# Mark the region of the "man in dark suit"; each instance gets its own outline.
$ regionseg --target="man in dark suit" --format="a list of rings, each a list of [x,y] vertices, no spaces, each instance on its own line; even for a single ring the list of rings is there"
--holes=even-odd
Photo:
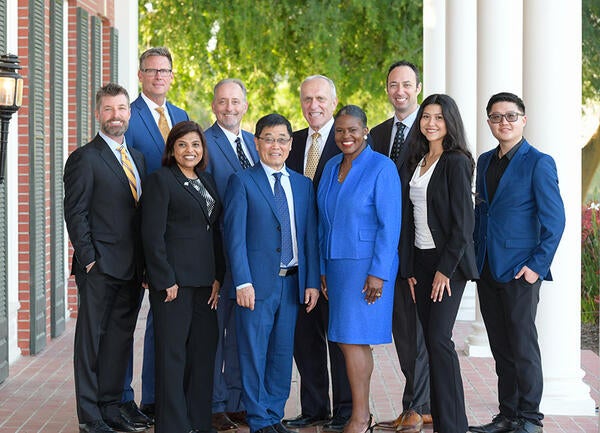
[[[254,144],[253,134],[241,129],[241,121],[248,108],[247,92],[243,82],[237,79],[227,78],[215,84],[212,105],[212,109],[217,121],[205,131],[209,158],[207,170],[214,177],[220,199],[224,199],[229,177],[234,173],[257,164],[259,160]],[[215,362],[215,371],[213,395],[212,420],[213,428],[220,432],[236,430],[239,423],[245,423],[245,414],[241,399],[241,382],[236,340],[234,315],[235,301],[224,295],[220,300],[217,310],[219,329],[219,340]],[[229,292],[232,283],[229,266],[228,265],[222,292]]]
[[[130,117],[129,99],[126,89],[116,84],[108,84],[98,91],[96,97],[96,116],[101,130],[92,141],[72,153],[67,160],[64,171],[65,200],[64,205],[65,219],[70,239],[74,249],[72,272],[76,280],[79,296],[79,305],[74,346],[74,361],[76,400],[80,432],[95,433],[108,433],[117,431],[144,431],[144,426],[136,427],[123,417],[120,412],[123,379],[132,345],[140,294],[143,263],[140,234],[140,223],[138,202],[145,173],[145,164],[142,154],[128,147],[124,136]]]
[[[231,296],[237,300],[236,321],[237,340],[243,391],[243,400],[251,433],[289,433],[281,423],[290,389],[293,359],[295,324],[300,305],[304,303],[307,314],[315,307],[319,296],[320,277],[315,196],[312,182],[299,174],[286,168],[285,161],[289,155],[292,131],[288,120],[277,114],[270,114],[260,119],[256,124],[255,143],[261,162],[246,170],[238,171],[230,177],[225,197],[224,237],[233,280]]]
[[[296,327],[294,356],[300,376],[301,413],[295,418],[283,420],[286,427],[299,428],[322,424],[325,431],[342,431],[351,414],[352,402],[343,354],[336,343],[328,343],[327,334],[329,312],[327,299],[320,297],[314,312],[309,315],[300,310]],[[300,99],[303,115],[310,127],[294,132],[293,137],[292,149],[287,163],[290,168],[312,179],[316,191],[325,163],[333,156],[340,152],[334,141],[333,114],[338,102],[334,82],[323,75],[314,75],[305,79],[300,88]],[[331,407],[329,395],[329,377],[327,361],[328,346],[330,359],[333,400],[333,418],[330,419]]]
[[[491,97],[486,108],[489,128],[500,145],[480,156],[477,165],[475,224],[474,237],[478,268],[481,276],[478,282],[478,292],[481,309],[498,375],[499,414],[494,417],[491,423],[479,426],[469,427],[469,431],[483,433],[542,433],[542,414],[539,409],[543,385],[543,375],[535,321],[542,280],[551,280],[550,265],[562,236],[565,224],[564,206],[559,191],[556,166],[552,157],[537,150],[524,139],[523,132],[527,120],[523,100],[512,93],[499,93]]]
[[[162,47],[148,49],[140,56],[138,76],[142,90],[139,96],[131,103],[131,115],[130,124],[125,134],[126,139],[129,146],[139,151],[144,155],[147,166],[148,175],[160,168],[166,139],[172,126],[182,121],[189,119],[186,112],[170,103],[165,99],[173,79],[172,64],[172,58],[169,49]],[[140,424],[151,423],[154,416],[155,392],[155,384],[154,353],[155,355],[153,316],[150,308],[147,317],[144,343],[142,377],[142,394],[140,408],[143,413],[140,413],[134,399],[134,392],[131,386],[133,371],[133,356],[131,357],[124,384],[122,412],[124,416],[134,423]]]
[[[419,430],[424,422],[431,423],[429,396],[429,367],[423,332],[416,310],[416,306],[411,297],[407,279],[407,255],[400,251],[400,263],[395,284],[392,333],[401,369],[406,379],[402,402],[404,411],[394,420],[379,423],[380,427],[403,431]],[[390,157],[396,164],[402,179],[407,178],[402,176],[408,154],[408,150],[404,143],[415,120],[419,106],[417,99],[422,87],[419,77],[419,70],[415,65],[402,59],[389,67],[386,82],[386,89],[389,101],[394,108],[394,116],[371,129],[371,133],[376,151]],[[402,186],[402,203],[410,203],[407,194],[408,186],[405,181]],[[403,229],[402,236],[407,236]]]

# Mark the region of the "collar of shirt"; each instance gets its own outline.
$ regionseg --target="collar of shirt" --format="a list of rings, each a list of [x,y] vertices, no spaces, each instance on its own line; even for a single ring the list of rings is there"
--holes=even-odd
[[[159,114],[156,110],[156,108],[161,107],[164,109],[165,116],[170,128],[173,127],[167,107],[166,102],[167,104],[166,98],[163,105],[159,105],[157,104],[149,98],[142,92],[141,95],[142,98],[146,103],[155,121],[158,125],[159,118]]]
[[[228,140],[234,151],[237,155],[237,145],[235,142],[236,138],[240,138],[242,149],[248,160],[253,164],[253,157],[252,159],[248,150],[248,144],[245,143],[242,133],[242,129],[240,128],[238,135],[233,134],[232,132],[224,128],[217,123],[217,125],[223,132]]]
[[[126,151],[129,156],[131,161],[131,155],[127,147],[125,137],[123,137],[123,143],[121,144],[115,141],[111,138],[109,137],[101,131],[97,132],[104,140],[108,145],[117,158],[120,163],[121,163],[121,153],[118,149],[121,145],[125,146]]]
[[[324,143],[326,142],[334,123],[334,119],[332,117],[319,131],[315,131],[310,126],[308,129],[307,145],[306,148],[308,149],[312,142],[312,135],[316,132],[320,133],[320,149],[324,148]]]
[[[396,123],[399,122],[403,123],[406,127],[404,131],[404,137],[406,138],[416,118],[419,106],[417,106],[417,108],[403,120],[398,119],[395,114],[394,117],[394,122],[393,126],[392,137],[395,135],[396,127]]]
[[[270,184],[272,188],[273,189],[275,182],[275,178],[272,174],[279,172],[283,174],[281,175],[288,177],[289,179],[289,173],[286,168],[285,163],[281,170],[275,170],[267,165],[260,161],[261,164],[266,174]]]
[[[501,157],[505,157],[510,161],[523,143],[524,141],[524,137],[522,137],[520,141],[511,148],[506,154]],[[496,149],[497,149],[495,154],[498,159],[502,159],[499,155],[500,151],[500,145],[498,145]]]

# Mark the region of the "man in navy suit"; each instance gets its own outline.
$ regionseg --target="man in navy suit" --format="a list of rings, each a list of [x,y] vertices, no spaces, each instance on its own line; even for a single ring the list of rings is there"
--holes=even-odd
[[[173,125],[185,120],[189,120],[187,113],[166,100],[166,96],[173,79],[172,58],[169,49],[162,47],[148,49],[140,56],[138,76],[142,90],[139,96],[131,103],[131,119],[125,135],[128,145],[144,155],[147,166],[147,173],[150,174],[160,168],[166,137]],[[125,377],[122,412],[124,416],[134,423],[140,424],[152,422],[154,414],[155,393],[154,362],[154,332],[152,311],[150,308],[147,318],[144,344],[142,378],[142,395],[140,408],[143,413],[139,411],[134,399],[134,394],[131,384],[133,372],[133,354]],[[141,415],[148,414],[148,418]]]
[[[227,78],[215,84],[212,106],[216,121],[205,133],[209,158],[207,170],[214,177],[220,199],[224,200],[228,180],[232,174],[256,164],[259,160],[254,144],[254,134],[241,129],[241,121],[248,108],[247,92],[243,82],[237,79]],[[213,428],[220,432],[236,430],[239,423],[245,423],[245,414],[241,398],[241,382],[236,341],[234,316],[235,301],[226,296],[221,298],[217,310],[219,330],[219,341],[216,354],[213,392],[212,423]],[[223,286],[224,294],[231,289],[231,276],[228,265]]]
[[[139,201],[145,172],[144,158],[141,153],[129,147],[124,135],[130,118],[129,97],[124,87],[111,83],[101,88],[96,95],[96,117],[101,129],[92,141],[71,153],[64,167],[64,210],[66,226],[74,249],[72,271],[78,288],[79,304],[74,345],[74,360],[76,401],[80,433],[113,433],[117,431],[144,431],[146,426],[135,426],[121,415],[121,401],[122,385],[132,344],[139,302],[143,269],[143,254],[141,246]]]
[[[300,305],[304,303],[307,313],[314,308],[319,296],[320,277],[315,196],[313,186],[309,179],[287,168],[285,163],[290,151],[292,130],[288,120],[277,114],[270,114],[258,120],[254,139],[261,162],[246,170],[238,171],[230,177],[225,197],[224,237],[233,280],[231,295],[237,301],[236,314],[236,331],[243,391],[243,400],[251,433],[289,433],[281,423],[291,384],[295,325]]]
[[[417,430],[425,423],[432,423],[430,412],[429,367],[422,327],[416,311],[416,306],[411,297],[407,280],[408,276],[407,261],[408,252],[400,251],[400,263],[395,284],[392,330],[395,346],[401,369],[406,379],[402,401],[403,411],[396,419],[379,423],[379,427],[402,431],[409,430]],[[417,99],[422,87],[419,77],[419,70],[415,65],[402,59],[389,67],[386,82],[388,99],[394,109],[394,116],[371,129],[370,133],[374,142],[374,150],[393,159],[401,176],[407,169],[408,148],[404,143],[415,121],[419,107]],[[408,191],[408,182],[402,185],[402,203],[409,204]],[[407,236],[405,227],[402,236]]]
[[[337,343],[328,343],[327,336],[329,309],[328,302],[324,297],[320,297],[314,312],[309,315],[300,310],[296,327],[294,356],[300,376],[301,413],[295,418],[284,420],[284,425],[293,428],[300,428],[323,424],[324,431],[342,431],[351,414],[352,406],[351,392],[347,376],[344,357]],[[304,129],[294,132],[292,147],[287,163],[290,168],[312,179],[316,191],[326,162],[332,157],[340,152],[334,141],[333,114],[338,102],[334,82],[323,75],[313,75],[304,80],[300,88],[300,100],[303,115],[309,126]],[[333,418],[330,419],[331,407],[329,393],[329,371],[327,363],[328,347],[330,359],[333,400]]]
[[[480,276],[478,291],[481,309],[498,375],[499,414],[490,423],[469,428],[470,432],[487,433],[541,433],[543,415],[539,410],[543,384],[543,376],[535,322],[542,280],[551,280],[550,266],[565,227],[565,212],[559,190],[556,166],[553,158],[532,147],[522,135],[527,120],[523,100],[511,93],[499,93],[491,97],[486,108],[489,128],[499,144],[496,148],[480,155],[477,166],[476,198],[474,239]]]

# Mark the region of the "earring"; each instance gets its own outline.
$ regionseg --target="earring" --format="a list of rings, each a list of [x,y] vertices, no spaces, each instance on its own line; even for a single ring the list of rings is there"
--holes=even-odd
[[[364,137],[364,140],[367,140],[368,136],[367,138],[367,135],[364,135],[363,139]]]

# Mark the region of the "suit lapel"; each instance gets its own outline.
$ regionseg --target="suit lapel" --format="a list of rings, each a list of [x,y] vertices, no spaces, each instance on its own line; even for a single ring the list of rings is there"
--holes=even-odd
[[[273,213],[279,222],[279,216],[275,202],[273,192],[271,188],[269,180],[266,173],[263,168],[260,163],[248,169],[254,182],[267,201]]]
[[[188,194],[199,204],[206,219],[206,221],[210,221],[206,201],[202,195],[197,191],[187,177],[185,177],[177,165],[171,165],[170,169],[177,181]]]
[[[254,142],[254,138],[253,134],[247,132],[242,130],[242,136],[249,152],[252,160],[253,165],[255,165],[259,163],[259,157]]]
[[[100,156],[115,174],[125,188],[130,191],[129,182],[122,166],[117,159],[115,155],[108,144],[98,135],[97,135],[94,141],[100,152]],[[132,196],[131,196],[133,201],[133,194]]]
[[[144,100],[140,97],[136,101],[140,101],[137,105],[139,110],[139,114],[143,122],[147,129],[149,134],[152,138],[154,144],[158,152],[162,155],[164,148],[164,141],[161,134],[157,124],[148,106]]]
[[[498,202],[498,198],[501,198],[503,193],[506,189],[511,179],[513,179],[513,172],[518,170],[522,164],[530,147],[527,141],[523,141],[523,142],[512,158],[507,167],[499,182],[494,196],[494,200],[492,204]],[[484,178],[484,182],[486,190],[486,198],[487,196],[487,183]],[[490,161],[494,154],[491,154]],[[488,172],[486,166],[486,170],[484,173]],[[489,166],[489,160],[488,162],[488,168]]]
[[[215,123],[212,129],[212,133],[214,137],[215,142],[227,161],[231,166],[234,172],[240,171],[241,167],[239,160],[232,147],[228,139],[219,126]]]
[[[294,217],[296,228],[297,238],[300,227],[304,220],[300,214],[299,216],[299,211],[306,208],[304,201],[304,196],[301,194],[300,175],[299,175],[292,171],[288,170],[290,183],[292,191],[292,198],[294,206]]]

